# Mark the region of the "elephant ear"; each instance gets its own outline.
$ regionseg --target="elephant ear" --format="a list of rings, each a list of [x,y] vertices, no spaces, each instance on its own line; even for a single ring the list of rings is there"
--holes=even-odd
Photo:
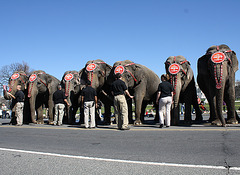
[[[52,76],[48,74],[46,74],[46,78],[47,88],[50,89],[52,82]]]
[[[106,73],[105,71],[106,79],[110,73],[112,69],[112,67],[110,65],[106,64]]]
[[[198,59],[197,68],[198,70],[198,74],[206,75],[210,74],[208,72],[208,61],[210,56],[208,55],[204,55]]]
[[[235,72],[239,69],[238,66],[238,60],[235,52],[233,50],[232,53],[231,58],[233,71]]]

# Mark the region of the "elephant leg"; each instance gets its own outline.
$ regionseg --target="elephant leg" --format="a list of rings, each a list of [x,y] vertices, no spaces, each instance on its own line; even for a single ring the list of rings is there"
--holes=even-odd
[[[235,107],[235,84],[233,83],[229,83],[229,85],[225,87],[224,98],[224,100],[227,106],[227,123],[230,124],[238,124],[238,123]],[[235,80],[234,81],[235,83]]]
[[[43,117],[43,110],[42,105],[38,105],[40,106],[37,108],[37,115],[38,117],[37,124],[44,124]]]
[[[145,123],[144,116],[147,105],[147,103],[145,102],[142,103],[141,113],[140,120],[143,122],[141,123]]]
[[[141,119],[140,120],[142,106],[143,98],[142,94],[140,95],[135,96],[135,100],[134,98],[135,102],[135,120],[134,125],[140,125],[142,124]]]
[[[185,113],[184,120],[186,124],[191,124],[192,121],[191,116],[191,104],[189,103],[185,103]]]
[[[172,104],[174,105],[171,111],[171,125],[174,126],[178,125],[179,123],[180,118],[179,111],[179,104],[175,105],[176,104]]]
[[[109,103],[105,103],[104,106],[104,124],[109,125],[111,124],[111,105]]]
[[[51,125],[53,124],[54,112],[54,103],[52,99],[52,97],[50,94],[48,103],[49,109],[49,120],[48,124],[52,124]]]
[[[132,113],[132,99],[130,99],[127,101],[128,107],[128,119],[130,124],[131,124],[135,123],[133,122]]]

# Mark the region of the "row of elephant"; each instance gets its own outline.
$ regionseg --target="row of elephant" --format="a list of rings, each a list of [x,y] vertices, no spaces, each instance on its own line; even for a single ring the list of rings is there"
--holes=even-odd
[[[57,85],[61,83],[70,106],[66,106],[66,116],[68,124],[74,124],[75,120],[75,115],[81,103],[81,91],[85,86],[85,81],[90,80],[93,88],[96,89],[99,99],[103,102],[105,110],[104,120],[106,124],[110,124],[111,110],[113,103],[113,99],[110,92],[110,87],[116,73],[121,73],[124,81],[129,89],[130,94],[134,95],[135,111],[135,122],[132,118],[132,112],[129,112],[129,122],[140,125],[144,119],[144,115],[147,104],[156,102],[156,95],[160,79],[153,71],[146,67],[128,60],[115,62],[113,66],[109,65],[102,60],[99,59],[87,62],[85,67],[79,71],[66,71],[63,76],[61,82],[53,76],[48,74],[41,70],[34,71],[32,75],[28,76],[22,71],[15,72],[9,79],[9,88],[8,92],[14,94],[18,84],[22,84],[22,89],[25,93],[24,123],[34,123],[43,124],[43,103],[49,110],[49,124],[53,123],[54,104],[52,98],[53,94],[57,89]],[[238,69],[238,61],[235,52],[230,49],[227,45],[220,45],[208,48],[205,54],[198,59],[198,75],[197,77],[198,85],[205,95],[210,105],[210,116],[209,120],[215,125],[225,126],[226,122],[222,114],[222,106],[224,100],[227,106],[227,123],[233,124],[237,124],[237,115],[235,111],[235,73]],[[189,62],[182,56],[170,56],[165,63],[166,72],[170,77],[170,82],[174,88],[174,93],[171,117],[171,121],[172,125],[177,125],[179,121],[179,103],[185,103],[185,122],[191,123],[191,104],[196,109],[196,120],[202,122],[202,115],[198,105],[197,98],[194,75]],[[4,98],[11,99],[6,90],[4,91]],[[129,105],[129,110],[132,111],[132,101],[128,100]]]

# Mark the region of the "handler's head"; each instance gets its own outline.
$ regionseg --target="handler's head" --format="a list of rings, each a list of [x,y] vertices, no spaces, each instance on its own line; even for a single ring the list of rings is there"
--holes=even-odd
[[[116,79],[119,79],[123,76],[119,73],[117,73],[115,76]]]
[[[60,91],[62,88],[62,87],[59,83],[58,88]]]

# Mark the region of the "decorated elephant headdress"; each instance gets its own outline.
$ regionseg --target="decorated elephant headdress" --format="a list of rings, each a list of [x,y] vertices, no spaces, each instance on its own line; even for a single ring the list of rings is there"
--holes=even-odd
[[[11,92],[13,88],[14,87],[18,85],[19,84],[25,85],[23,87],[22,85],[22,89],[24,87],[26,90],[27,86],[28,77],[24,71],[15,71],[9,79],[9,88],[8,92]]]
[[[97,60],[88,61],[85,66],[84,71],[85,71],[87,75],[88,76],[84,78],[87,78],[91,83],[92,85],[93,79],[94,74],[93,76],[94,72],[95,73],[102,77],[102,78],[106,78],[109,73],[110,73],[111,67],[112,66],[110,66],[102,60],[101,59],[97,59]]]
[[[187,76],[186,77],[186,80],[189,81],[192,77],[193,76],[192,71],[190,67],[190,62],[186,60],[186,58],[180,55],[178,56],[172,56],[168,57],[165,63],[166,74],[167,73],[169,75],[171,84],[175,87],[173,88],[176,89],[178,76],[183,79],[183,77]]]
[[[214,77],[213,77],[215,81],[217,90],[222,88],[223,72],[223,64],[227,63],[232,70],[229,71],[233,71],[235,73],[238,69],[238,61],[236,55],[237,54],[228,47],[229,46],[222,44],[224,45],[216,46],[212,46],[207,50],[205,55],[207,58],[208,63],[208,67],[209,71],[213,71]]]

